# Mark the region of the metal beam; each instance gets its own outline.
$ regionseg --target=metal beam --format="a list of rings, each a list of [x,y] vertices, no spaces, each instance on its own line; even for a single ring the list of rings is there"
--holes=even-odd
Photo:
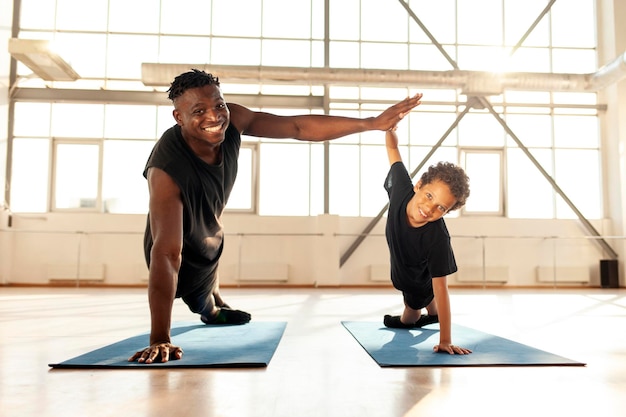
[[[388,209],[389,204],[388,202],[370,222],[358,236],[352,244],[340,258],[340,267],[344,265],[345,263],[356,250],[369,234],[380,220]],[[459,115],[436,144],[431,149],[427,155],[422,160],[415,169],[411,172],[410,177],[413,178],[419,172],[429,159],[442,144],[453,130],[455,129],[463,117],[468,113],[472,106],[474,99],[469,99],[465,108]]]
[[[556,1],[557,0],[551,0],[531,25],[529,28],[510,52],[508,56],[512,56],[521,46],[530,34],[535,28],[538,24],[548,12]]]
[[[505,130],[510,137],[514,140],[519,147],[526,155],[546,179],[551,184],[553,188],[578,217],[590,234],[598,238],[597,240],[604,250],[610,255],[612,259],[617,259],[619,254],[611,247],[595,228],[577,208],[553,179],[536,159],[528,149],[514,133],[507,124],[494,109],[489,101],[482,97],[477,98],[483,106],[492,114]]]
[[[435,47],[439,50],[446,59],[455,70],[459,70],[458,64],[448,54],[443,47],[426,27],[412,10],[408,4],[408,3],[402,0],[399,0],[400,4],[404,7],[407,12],[413,19],[431,41]]]

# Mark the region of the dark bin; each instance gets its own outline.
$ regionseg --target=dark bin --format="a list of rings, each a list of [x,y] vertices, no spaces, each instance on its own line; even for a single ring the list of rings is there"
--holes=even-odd
[[[618,260],[607,259],[609,260],[600,260],[600,272],[601,288],[619,288],[618,264]]]

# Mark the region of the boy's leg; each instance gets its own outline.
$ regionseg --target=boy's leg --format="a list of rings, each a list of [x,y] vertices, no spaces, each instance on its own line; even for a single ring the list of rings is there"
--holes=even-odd
[[[426,325],[434,323],[438,323],[438,312],[436,302],[434,297],[431,302],[426,306],[427,314],[423,315],[416,320],[415,327],[422,327]]]

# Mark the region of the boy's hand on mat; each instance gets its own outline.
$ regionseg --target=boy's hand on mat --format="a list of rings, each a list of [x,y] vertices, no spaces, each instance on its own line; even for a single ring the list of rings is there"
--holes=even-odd
[[[160,343],[155,343],[146,348],[136,352],[133,356],[128,359],[129,363],[136,361],[140,363],[150,364],[156,360],[163,363],[168,362],[170,359],[175,360],[181,359],[183,355],[183,349],[168,342],[158,342]]]
[[[459,354],[463,355],[464,354],[469,354],[473,352],[469,349],[454,345],[445,343],[440,343],[440,344],[433,347],[434,352],[439,353]]]

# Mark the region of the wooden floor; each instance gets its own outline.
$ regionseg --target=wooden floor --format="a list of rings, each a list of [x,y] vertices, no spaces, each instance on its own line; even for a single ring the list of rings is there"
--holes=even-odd
[[[381,320],[384,313],[400,313],[401,298],[393,289],[276,289],[228,288],[221,290],[227,302],[252,313],[255,321],[288,321],[287,329],[268,368],[255,369],[129,370],[57,370],[47,366],[148,330],[149,324],[145,289],[22,288],[0,287],[0,416],[23,417],[171,416],[208,417],[295,417],[508,416],[622,417],[626,415],[626,289],[556,290],[484,290],[452,289],[453,322],[502,336],[588,364],[581,367],[380,368],[339,323],[343,320]],[[195,320],[179,299],[175,302],[174,320]]]

